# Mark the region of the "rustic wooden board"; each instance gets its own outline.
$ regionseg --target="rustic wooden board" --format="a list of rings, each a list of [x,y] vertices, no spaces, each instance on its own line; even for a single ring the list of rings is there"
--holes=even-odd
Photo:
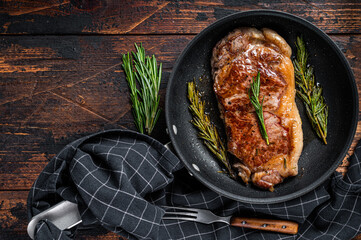
[[[38,175],[51,158],[68,143],[82,136],[105,129],[118,128],[135,129],[130,109],[128,90],[121,67],[121,54],[132,49],[133,42],[143,42],[149,54],[156,54],[158,60],[164,63],[164,74],[161,89],[161,107],[164,107],[164,99],[166,84],[175,61],[186,44],[199,32],[213,22],[225,16],[240,11],[260,9],[272,9],[288,12],[306,19],[331,35],[347,58],[354,72],[359,92],[361,94],[361,2],[357,0],[328,0],[302,1],[280,0],[275,1],[199,0],[156,0],[152,1],[100,0],[5,0],[0,3],[0,144],[0,239],[27,239],[26,227],[27,223],[26,202],[28,191]],[[98,228],[94,230],[82,230],[78,232],[76,239],[120,239],[117,235]],[[165,128],[164,111],[152,136],[164,143],[168,141]],[[352,154],[357,141],[361,138],[361,121],[359,121],[356,135],[348,155]],[[338,171],[346,172],[347,156]],[[353,240],[361,240],[361,236]]]
[[[1,239],[27,239],[27,234],[25,230],[27,222],[26,209],[26,200],[29,189],[48,161],[68,143],[82,136],[105,129],[116,128],[134,128],[128,97],[128,88],[120,65],[121,59],[120,54],[133,49],[133,42],[142,42],[150,54],[156,54],[158,60],[164,63],[164,74],[161,89],[162,100],[161,104],[163,108],[166,84],[173,65],[182,50],[195,35],[152,35],[147,37],[136,35],[126,35],[122,36],[1,36],[0,41],[0,110],[2,114],[0,118],[0,141],[0,233]],[[361,47],[361,35],[336,35],[332,37],[344,53],[353,69],[358,86],[361,86]],[[115,234],[99,229],[78,232],[77,239],[119,239]],[[168,140],[164,129],[165,123],[164,113],[159,120],[158,126],[164,126],[155,130],[154,137],[163,142]],[[361,120],[352,147],[361,137]],[[346,171],[344,166],[340,171]]]
[[[27,191],[15,191],[11,192],[7,191],[0,191],[0,236],[2,237],[6,235],[6,231],[12,232],[17,231],[25,231],[27,223],[26,202],[26,197],[28,193]],[[15,235],[12,236],[16,237]]]
[[[105,129],[118,128],[135,129],[130,109],[127,84],[120,66],[120,54],[133,49],[132,44],[144,40],[144,45],[151,54],[155,53],[159,61],[164,62],[164,69],[163,82],[161,86],[161,108],[164,104],[165,88],[172,66],[182,50],[194,36],[153,35],[144,39],[140,36],[104,36],[95,41],[93,36],[66,36],[62,37],[44,36],[34,38],[33,36],[11,36],[3,37],[0,59],[1,82],[0,87],[0,110],[2,114],[0,120],[1,128],[0,137],[2,144],[0,151],[0,190],[26,190],[30,188],[37,176],[49,160],[67,144],[79,137]],[[361,87],[361,64],[358,58],[361,54],[360,44],[361,36],[354,36],[333,36],[333,38],[349,60],[356,77],[357,83]],[[163,112],[153,136],[165,144],[168,140],[165,130],[165,121]],[[77,53],[70,56],[60,51],[64,48],[75,49]],[[353,147],[361,136],[361,124],[357,131]],[[158,42],[165,42],[161,46]],[[344,167],[339,171],[346,171]]]
[[[40,93],[62,87],[84,82],[95,77],[102,78],[106,81],[111,81],[112,77],[106,76],[109,72],[121,71],[121,54],[134,49],[133,42],[142,43],[148,54],[156,54],[164,69],[171,69],[175,60],[181,51],[193,36],[154,36],[147,38],[140,36],[105,36],[101,37],[89,36],[31,36],[27,37],[11,36],[2,36],[0,42],[0,72],[2,73],[0,77],[1,84],[0,91],[8,94],[3,94],[0,100],[0,104],[11,102],[27,97],[31,97]]]
[[[290,0],[268,1],[261,1],[213,0],[209,1],[199,0],[162,0],[150,1],[102,0],[84,1],[76,0],[72,1],[68,0],[17,0],[15,1],[4,1],[0,10],[0,33],[5,34],[73,34],[88,33],[111,34],[169,34],[198,33],[211,23],[227,15],[240,11],[260,9],[270,9],[288,12],[300,17],[304,18],[313,23],[328,33],[361,33],[361,2],[357,0],[338,0],[294,1]]]

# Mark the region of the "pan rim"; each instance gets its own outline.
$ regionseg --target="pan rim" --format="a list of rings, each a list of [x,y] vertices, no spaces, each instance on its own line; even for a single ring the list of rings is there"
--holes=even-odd
[[[359,108],[357,87],[352,70],[349,63],[344,55],[331,38],[323,31],[305,19],[298,17],[289,13],[273,10],[252,10],[248,11],[239,12],[229,15],[214,22],[204,29],[191,40],[179,56],[175,63],[167,85],[165,104],[165,111],[166,123],[169,130],[169,135],[176,153],[189,171],[203,184],[220,195],[245,203],[262,204],[267,204],[283,202],[299,197],[313,190],[327,180],[340,164],[348,151],[354,138],[357,126],[358,118],[358,110]],[[320,37],[324,39],[334,51],[342,64],[347,73],[347,79],[352,87],[352,98],[354,106],[355,106],[352,113],[352,126],[350,126],[348,133],[348,138],[339,155],[338,158],[326,172],[310,185],[295,192],[281,196],[261,198],[250,197],[246,197],[231,193],[216,186],[198,173],[192,166],[190,162],[186,160],[179,145],[176,141],[174,133],[171,130],[172,123],[170,121],[169,109],[170,107],[170,93],[172,84],[174,80],[176,70],[178,67],[180,62],[198,40],[206,33],[212,29],[220,26],[226,22],[227,22],[240,18],[261,15],[273,16],[282,18],[286,18],[301,24],[313,31]]]

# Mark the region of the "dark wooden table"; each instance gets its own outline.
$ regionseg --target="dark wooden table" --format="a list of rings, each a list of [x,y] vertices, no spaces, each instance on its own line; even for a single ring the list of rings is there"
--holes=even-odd
[[[51,158],[68,143],[82,136],[105,129],[122,128],[135,129],[128,96],[128,89],[121,66],[121,54],[134,49],[132,43],[141,41],[149,54],[155,54],[164,67],[161,89],[161,107],[164,107],[165,88],[173,65],[180,53],[191,39],[204,28],[216,20],[235,12],[253,9],[273,9],[288,12],[304,18],[321,28],[334,40],[347,58],[354,72],[360,95],[361,83],[361,2],[357,0],[334,0],[298,1],[284,0],[270,1],[202,0],[140,1],[134,2],[123,0],[9,0],[0,2],[0,140],[0,239],[27,239],[26,227],[27,223],[26,200],[29,189],[38,175]],[[118,239],[115,234],[100,229],[80,232],[76,239]],[[163,112],[152,136],[164,143],[168,141]],[[349,153],[361,137],[361,128],[359,123],[356,135]],[[338,171],[347,171],[347,156]]]

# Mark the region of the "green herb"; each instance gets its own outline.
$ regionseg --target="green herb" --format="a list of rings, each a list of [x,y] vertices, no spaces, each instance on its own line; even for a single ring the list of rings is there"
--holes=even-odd
[[[130,95],[133,106],[132,107],[132,111],[134,119],[135,124],[138,130],[142,133],[144,133],[143,128],[142,114],[141,107],[140,108],[141,103],[138,98],[138,94],[139,92],[137,89],[136,82],[131,61],[131,58],[129,53],[123,55],[123,63],[122,65],[125,72],[126,77],[130,90]]]
[[[307,113],[308,117],[311,122],[312,126],[316,132],[318,136],[322,139],[325,144],[327,144],[327,129],[328,107],[325,103],[324,97],[322,95],[322,87],[315,83],[315,79],[312,66],[309,66],[307,62],[309,56],[306,49],[305,44],[302,38],[297,37],[296,43],[297,53],[296,58],[293,62],[294,67],[295,71],[295,76],[297,87],[297,95],[303,100]]]
[[[199,131],[199,137],[204,140],[204,143],[212,152],[224,165],[227,168],[228,172],[233,179],[235,176],[228,159],[226,150],[220,138],[217,130],[215,126],[211,122],[209,116],[205,112],[205,103],[201,100],[199,91],[196,88],[195,82],[188,82],[188,98],[190,102],[189,108],[193,116],[192,123]]]
[[[287,161],[285,157],[284,160],[284,169],[287,169]]]
[[[160,99],[159,92],[161,79],[162,63],[159,64],[159,69],[157,69],[157,62],[155,56],[150,57],[145,55],[145,50],[141,44],[139,48],[137,44],[135,44],[136,52],[132,52],[133,60],[131,58],[131,54],[129,53],[122,55],[123,61],[122,66],[125,72],[127,81],[130,89],[130,95],[132,103],[132,107],[133,115],[136,127],[142,133],[146,132],[149,136],[150,135],[160,115],[160,109],[158,108]],[[140,91],[137,87],[137,81],[139,85]]]
[[[259,124],[261,134],[262,136],[266,141],[267,145],[269,145],[269,141],[264,121],[263,112],[263,104],[264,96],[261,103],[259,102],[260,82],[260,73],[259,71],[255,80],[253,77],[253,81],[249,90],[249,97],[251,102],[255,109],[255,111],[259,119],[260,126]]]

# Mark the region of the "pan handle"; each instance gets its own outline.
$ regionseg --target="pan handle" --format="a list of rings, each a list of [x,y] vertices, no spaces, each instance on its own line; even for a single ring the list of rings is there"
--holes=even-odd
[[[69,229],[81,223],[82,222],[80,214],[78,210],[77,204],[65,200],[34,216],[29,223],[27,227],[27,231],[30,238],[34,240],[35,234],[35,228],[37,224],[40,220],[44,220],[46,219],[53,223],[57,227],[61,230]]]

